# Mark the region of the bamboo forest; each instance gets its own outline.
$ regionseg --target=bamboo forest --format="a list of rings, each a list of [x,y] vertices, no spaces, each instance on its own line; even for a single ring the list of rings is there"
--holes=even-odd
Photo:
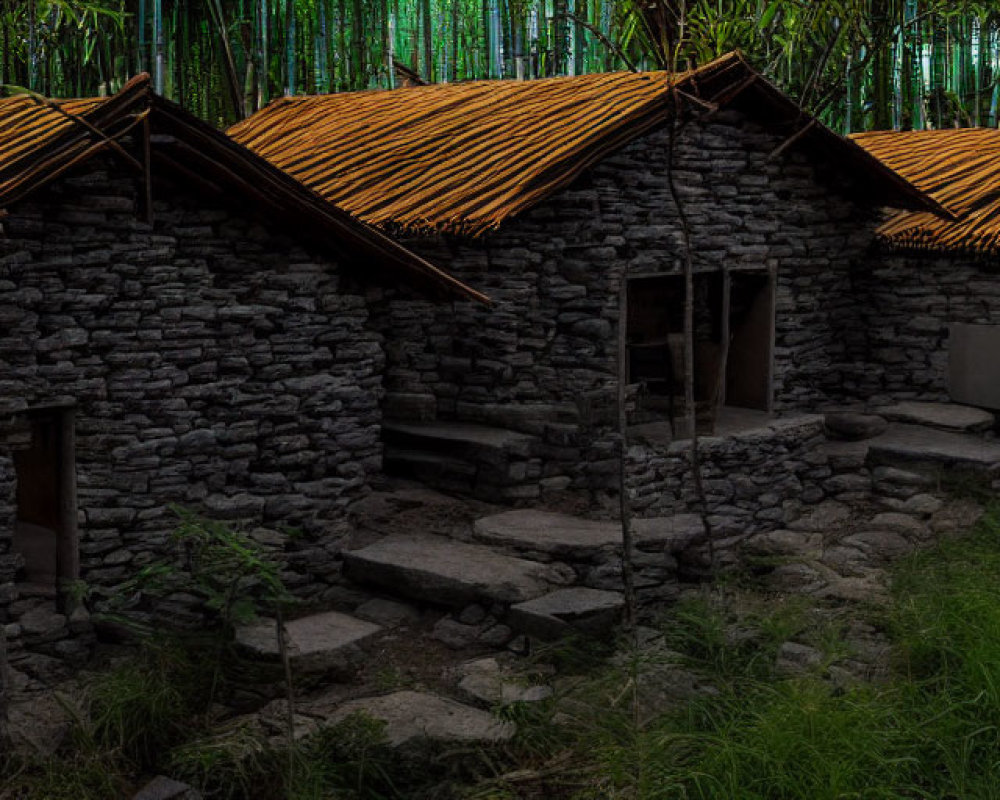
[[[778,85],[838,130],[997,125],[1000,90],[1000,10],[995,3],[942,0],[4,0],[0,22],[0,82],[55,96],[78,96],[112,92],[137,71],[150,72],[158,91],[216,124],[246,117],[275,96],[390,87],[400,82],[400,70],[427,82],[496,78],[525,78],[629,69],[686,68],[737,48],[742,50]]]

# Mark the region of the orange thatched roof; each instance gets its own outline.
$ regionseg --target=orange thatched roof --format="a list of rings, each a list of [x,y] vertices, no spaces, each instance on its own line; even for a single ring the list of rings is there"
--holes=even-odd
[[[8,166],[33,152],[40,146],[76,126],[74,120],[50,106],[26,95],[0,98],[0,115],[4,123],[0,130],[0,165]],[[71,115],[87,113],[105,101],[96,99],[58,101],[58,107]]]
[[[1000,253],[1000,130],[978,128],[924,131],[874,132],[854,135],[853,139],[872,154],[936,199],[955,215],[955,219],[945,219],[928,213],[904,212],[894,215],[878,231],[889,244],[897,247],[990,254]]]
[[[52,101],[24,96],[0,99],[0,212],[43,186],[77,164],[102,151],[112,151],[141,174],[143,166],[118,139],[144,121],[149,121],[151,167],[192,184],[199,192],[242,199],[269,219],[280,221],[321,245],[362,256],[366,269],[388,271],[436,293],[488,302],[488,298],[441,270],[382,233],[331,204],[270,163],[249,151],[216,129],[151,91],[147,74],[133,79],[114,97],[67,101]]]
[[[747,110],[820,147],[872,181],[868,194],[900,207],[935,208],[932,202],[859,148],[814,121],[752,69],[738,52],[689,72],[614,73],[524,81],[484,81],[280,99],[228,131],[229,135],[302,181],[330,201],[370,223],[411,232],[445,231],[477,236],[555,192],[607,154],[669,119],[674,108],[673,85],[688,95],[724,105],[751,90]]]
[[[129,83],[116,98],[95,98],[54,101],[27,95],[0,98],[0,207],[10,204],[91,152],[108,144],[84,126],[87,122],[99,131],[109,115],[103,113],[109,105],[114,107],[111,116],[115,116],[145,90],[146,85],[142,78]]]

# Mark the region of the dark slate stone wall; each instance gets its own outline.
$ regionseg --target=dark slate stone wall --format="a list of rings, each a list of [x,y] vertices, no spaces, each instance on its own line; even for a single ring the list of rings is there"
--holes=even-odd
[[[613,444],[604,434],[613,417],[617,345],[618,290],[622,274],[682,273],[682,234],[668,182],[668,132],[663,130],[647,135],[597,165],[566,190],[479,240],[420,239],[406,243],[497,301],[493,311],[466,305],[441,310],[415,299],[397,297],[374,314],[387,340],[387,415],[479,421],[543,435],[547,446],[545,477],[593,488],[617,483]],[[685,127],[677,146],[676,182],[692,235],[696,271],[734,270],[773,271],[778,275],[774,408],[781,413],[811,409],[846,397],[864,337],[851,281],[851,266],[873,243],[874,214],[837,191],[842,178],[820,174],[817,161],[793,149],[776,158],[768,158],[782,141],[737,112],[727,111]]]
[[[948,400],[948,353],[949,325],[953,323],[1000,324],[1000,273],[996,261],[976,260],[959,256],[897,254],[875,256],[860,263],[855,275],[856,294],[860,301],[863,325],[867,335],[865,352],[858,358],[859,365],[855,381],[860,397],[878,402],[894,399]]]
[[[221,519],[245,521],[265,540],[286,549],[285,581],[302,596],[316,596],[336,580],[344,507],[368,490],[369,476],[381,468],[380,405],[384,357],[379,336],[368,328],[365,296],[334,263],[259,225],[244,211],[157,182],[153,228],[137,219],[135,183],[109,162],[95,162],[84,172],[59,182],[11,210],[0,238],[0,621],[25,611],[13,588],[18,559],[11,553],[14,477],[10,453],[26,443],[18,411],[29,406],[69,400],[76,404],[78,496],[82,578],[97,588],[115,585],[165,550],[176,519],[167,505],[179,504]]]

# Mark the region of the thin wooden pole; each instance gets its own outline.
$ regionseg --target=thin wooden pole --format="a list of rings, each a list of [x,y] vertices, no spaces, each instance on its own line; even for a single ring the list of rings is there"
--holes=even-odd
[[[726,379],[727,375],[731,333],[730,329],[731,301],[731,287],[732,281],[731,272],[724,265],[722,277],[722,308],[720,324],[720,340],[721,348],[718,371],[715,388],[715,401],[713,405],[713,414],[717,414],[726,402]]]

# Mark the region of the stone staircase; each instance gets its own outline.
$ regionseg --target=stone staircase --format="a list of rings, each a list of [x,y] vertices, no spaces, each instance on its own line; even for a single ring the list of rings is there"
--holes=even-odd
[[[835,436],[840,428],[838,419],[844,417],[870,420],[868,428],[860,427],[844,441],[833,441],[824,446],[824,452],[870,468],[891,467],[920,472],[929,477],[939,477],[946,471],[972,472],[989,479],[1000,476],[1000,442],[993,435],[996,423],[993,413],[955,404],[907,402],[874,409],[873,415],[833,414],[827,416],[828,426]]]
[[[546,641],[574,633],[607,638],[615,634],[625,605],[621,592],[589,586],[603,575],[599,567],[618,562],[620,531],[617,523],[599,522],[546,512],[523,510],[486,515],[449,533],[399,532],[385,516],[383,535],[371,542],[372,527],[364,536],[370,542],[344,553],[344,574],[357,588],[347,609],[308,615],[285,623],[286,641],[296,688],[305,692],[296,705],[296,729],[306,735],[320,725],[335,723],[357,710],[386,722],[391,746],[403,746],[422,737],[458,743],[493,743],[508,740],[516,732],[513,724],[500,721],[488,711],[499,702],[528,702],[544,698],[552,691],[544,686],[526,686],[517,678],[505,678],[502,662],[528,650],[528,639]],[[389,693],[371,690],[362,677],[385,652],[402,647],[416,661],[439,649],[467,659],[446,669],[454,674],[453,686],[445,692],[405,686]],[[261,665],[272,686],[261,688],[262,696],[278,696],[280,653],[275,620],[262,620],[238,631],[237,641],[246,656]],[[690,536],[687,523],[646,528],[641,539],[650,545],[673,542],[678,547]],[[403,490],[404,506],[416,502],[412,493]],[[435,494],[425,490],[418,495],[431,504]],[[267,714],[266,707],[253,715],[255,720]],[[456,501],[441,496],[443,507]]]
[[[464,422],[407,422],[387,421],[383,423],[384,467],[386,474],[416,479],[433,488],[488,500],[530,500],[538,497],[542,466],[541,454],[542,440],[538,437],[505,429]]]
[[[457,501],[428,490],[410,488],[367,501],[363,537],[343,554],[345,576],[357,587],[356,602],[343,610],[325,612],[289,622],[286,629],[294,674],[349,681],[382,653],[408,640],[414,657],[436,647],[479,657],[466,663],[471,671],[445,693],[408,688],[353,696],[344,686],[326,684],[325,694],[310,698],[302,724],[306,727],[337,720],[359,709],[388,722],[395,745],[423,736],[454,741],[503,742],[514,730],[484,711],[500,697],[501,677],[491,671],[489,701],[470,700],[461,687],[481,684],[480,665],[525,650],[525,639],[550,640],[575,632],[605,638],[614,635],[622,616],[619,524],[530,508],[498,512],[482,511],[449,527]],[[851,599],[873,589],[856,561],[882,557],[871,548],[907,550],[930,533],[927,521],[941,504],[932,495],[944,470],[968,470],[994,481],[1000,476],[1000,443],[992,438],[995,421],[987,412],[938,404],[903,403],[868,414],[832,413],[827,418],[832,440],[818,448],[831,469],[826,494],[831,497],[783,529],[760,533],[746,541],[745,552],[771,557],[787,553],[813,560],[774,569],[776,585],[807,582],[834,598]],[[538,476],[535,437],[476,426],[392,423],[386,426],[386,464],[449,492],[495,497],[498,487],[518,494]],[[679,556],[699,544],[704,531],[699,516],[685,513],[633,522],[635,583],[641,600],[663,600],[676,591]],[[273,620],[240,631],[239,643],[258,659],[273,662],[279,657]],[[869,522],[853,531],[848,502],[854,500],[883,507]],[[544,686],[527,695],[545,697]],[[834,531],[844,535],[824,545]]]

